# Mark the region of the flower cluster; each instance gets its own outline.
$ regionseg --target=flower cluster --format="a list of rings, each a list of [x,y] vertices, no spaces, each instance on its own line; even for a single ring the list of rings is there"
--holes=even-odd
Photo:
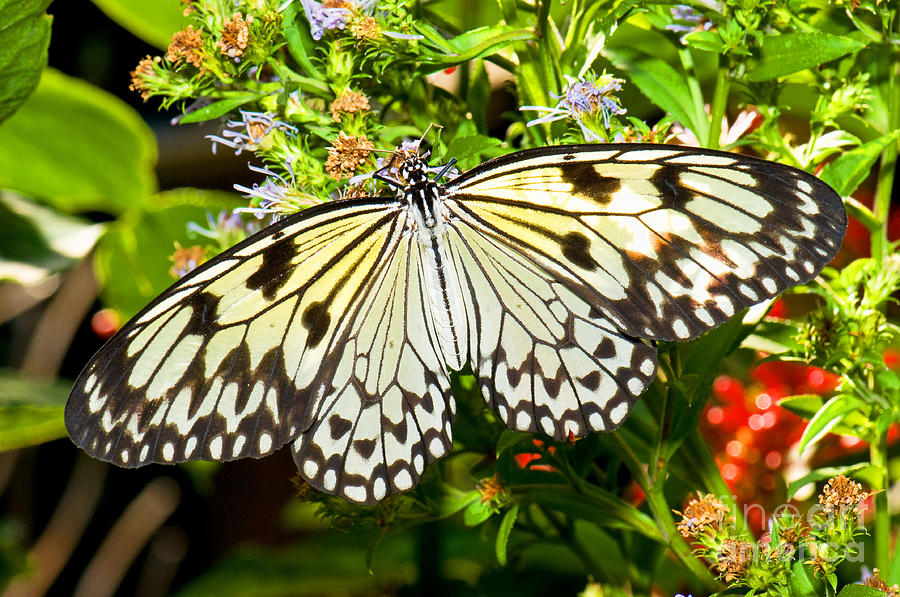
[[[591,76],[577,79],[565,74],[568,85],[561,96],[553,95],[553,97],[560,100],[555,107],[533,106],[522,106],[519,110],[533,110],[545,113],[541,117],[527,122],[528,126],[553,122],[565,119],[572,119],[579,127],[585,141],[592,142],[609,141],[616,132],[611,130],[614,116],[625,114],[626,110],[621,106],[615,94],[621,91],[624,81],[607,74]]]
[[[738,529],[734,517],[726,517],[729,508],[712,495],[698,495],[685,506],[678,527],[682,535],[693,542],[695,554],[711,562],[720,579],[731,587],[747,587],[754,593],[783,594],[790,582],[794,562],[798,561],[830,583],[837,565],[844,560],[859,561],[858,538],[866,530],[858,524],[858,506],[867,496],[858,485],[840,475],[829,480],[819,497],[820,503],[841,504],[841,508],[824,513],[821,508],[813,508],[803,517],[794,506],[780,505],[768,521],[768,533],[757,541]]]

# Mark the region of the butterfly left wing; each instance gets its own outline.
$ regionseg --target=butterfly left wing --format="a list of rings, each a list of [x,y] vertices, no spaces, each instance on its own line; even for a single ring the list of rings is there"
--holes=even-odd
[[[839,195],[813,176],[786,166],[721,152],[654,145],[592,145],[552,147],[520,152],[485,163],[446,184],[455,260],[469,311],[471,359],[486,398],[512,430],[543,431],[558,438],[616,427],[655,375],[656,351],[637,339],[687,340],[727,320],[740,310],[811,278],[836,254],[847,222]]]

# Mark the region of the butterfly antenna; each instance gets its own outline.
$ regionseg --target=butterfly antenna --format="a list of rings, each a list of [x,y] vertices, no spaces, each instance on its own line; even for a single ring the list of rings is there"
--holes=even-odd
[[[446,174],[456,163],[457,161],[455,157],[452,157],[442,168],[435,177],[435,180],[440,181]]]

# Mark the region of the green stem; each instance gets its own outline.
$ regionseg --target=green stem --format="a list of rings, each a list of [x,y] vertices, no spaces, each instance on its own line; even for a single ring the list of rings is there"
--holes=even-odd
[[[721,124],[726,110],[730,84],[727,77],[726,69],[720,65],[717,71],[717,75],[710,115],[710,126],[707,147],[711,149],[718,149],[720,146],[720,140],[722,129]]]
[[[691,93],[692,102],[694,109],[694,123],[696,130],[693,131],[703,146],[708,146],[709,127],[706,118],[703,95],[698,79],[695,75],[693,59],[689,49],[684,48],[679,51],[679,58],[682,64],[684,71],[688,74],[686,82]],[[686,127],[692,123],[683,123]]]
[[[878,231],[872,234],[871,244],[873,257],[879,262],[883,262],[889,251],[890,247],[887,237],[887,226],[898,151],[896,143],[892,143],[884,151],[881,157],[875,194],[874,214],[876,219],[883,224]],[[890,68],[887,86],[887,99],[888,131],[893,131],[900,127],[900,64],[895,62]]]
[[[640,487],[644,490],[649,508],[656,521],[663,540],[683,566],[687,569],[710,591],[714,591],[720,588],[703,563],[696,558],[677,530],[672,514],[663,494],[663,482],[652,483],[646,469],[636,455],[618,433],[614,433],[610,436],[616,444],[620,454]]]
[[[885,571],[890,570],[891,518],[888,501],[889,475],[887,465],[887,441],[885,433],[881,433],[877,439],[870,444],[870,461],[878,476],[878,485],[874,489],[878,491],[875,497],[874,535],[875,553],[875,567]]]

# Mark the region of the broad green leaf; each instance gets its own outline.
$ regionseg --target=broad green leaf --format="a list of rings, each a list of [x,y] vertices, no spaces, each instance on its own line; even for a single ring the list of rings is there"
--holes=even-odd
[[[125,214],[111,226],[98,245],[95,266],[101,287],[100,294],[105,304],[115,309],[127,318],[133,316],[153,298],[176,281],[169,271],[172,265],[171,257],[177,241],[184,247],[209,244],[203,239],[189,234],[187,228],[188,221],[206,227],[208,213],[216,216],[222,210],[229,210],[240,205],[239,199],[232,194],[194,189],[180,189],[157,195],[158,209],[148,212],[132,211]]]
[[[519,505],[515,504],[506,512],[499,526],[495,543],[495,549],[497,560],[500,565],[506,565],[507,561],[507,544],[519,512]]]
[[[7,119],[26,99],[37,86],[42,72],[47,65],[47,50],[49,46],[52,18],[44,12],[52,0],[0,0],[0,123]]]
[[[62,211],[75,212],[93,210],[118,213],[129,207],[144,204],[155,190],[156,146],[152,131],[134,110],[112,95],[79,80],[49,69],[44,72],[37,89],[14,115],[0,125],[0,187],[12,189],[34,198],[43,200]]]
[[[35,445],[66,436],[63,415],[64,406],[71,386],[66,382],[26,379],[11,371],[1,371],[0,376],[0,451],[12,450]]]
[[[756,82],[770,80],[806,69],[811,68],[864,48],[866,44],[849,37],[833,35],[822,32],[813,33],[796,33],[768,36],[763,39],[761,51],[762,57],[760,61],[748,74],[748,80]]]
[[[790,500],[797,492],[808,484],[831,478],[840,474],[856,477],[865,476],[865,469],[872,468],[866,463],[856,463],[858,464],[838,467],[824,467],[816,469],[798,479],[791,482],[787,488],[786,499]]]
[[[603,53],[618,68],[626,72],[630,79],[650,101],[675,118],[685,126],[696,132],[700,128],[693,117],[694,111],[691,101],[691,92],[686,83],[686,77],[663,60],[633,50],[622,48],[607,48]]]
[[[95,4],[113,20],[139,38],[161,49],[165,49],[170,42],[173,34],[186,26],[190,21],[183,13],[184,5],[176,0],[92,0]]]
[[[845,416],[864,404],[851,395],[844,394],[835,397],[828,401],[813,417],[805,429],[798,445],[798,453],[802,453],[807,444],[814,444],[833,429],[841,420]]]
[[[818,394],[799,394],[783,398],[778,401],[778,405],[795,414],[807,420],[811,419],[822,407],[825,402],[825,398]]]
[[[885,597],[886,593],[876,588],[858,584],[847,584],[837,593],[837,597]]]
[[[847,196],[854,192],[871,172],[884,149],[892,143],[896,143],[900,134],[900,130],[896,130],[839,155],[836,159],[824,166],[820,178],[831,186],[842,196]]]
[[[10,192],[0,192],[0,219],[3,223],[4,240],[0,247],[0,281],[13,281],[23,284],[34,284],[55,273],[69,269],[86,256],[104,230],[104,225],[91,223],[78,218],[60,213],[29,201]]]
[[[654,540],[661,540],[657,527],[650,517],[630,505],[619,497],[599,489],[592,491],[590,495],[575,493],[566,488],[542,487],[544,488],[530,490],[525,495],[526,499],[559,511],[570,517],[581,519],[602,526],[630,528]]]

